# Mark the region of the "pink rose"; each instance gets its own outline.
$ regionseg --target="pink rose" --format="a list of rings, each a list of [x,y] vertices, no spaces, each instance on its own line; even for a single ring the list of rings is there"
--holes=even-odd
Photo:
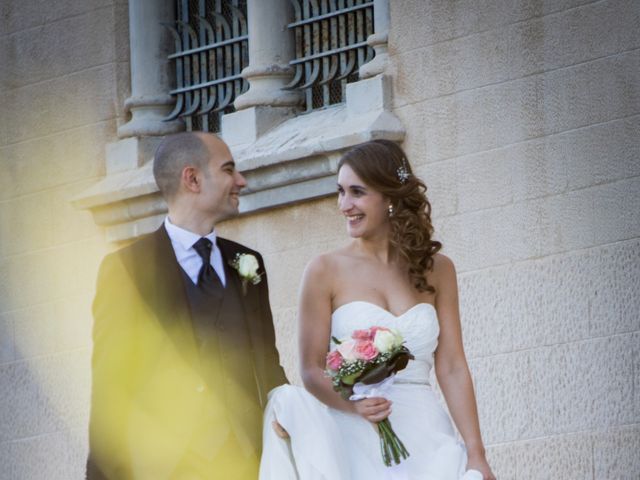
[[[352,334],[352,338],[356,340],[373,340],[374,336],[369,328],[365,330],[355,330]]]
[[[373,342],[369,340],[359,341],[356,345],[354,351],[356,358],[360,360],[366,361],[370,361],[378,355],[378,351]]]
[[[335,350],[328,353],[327,358],[327,364],[330,369],[336,371],[340,368],[343,362],[343,358],[341,354],[336,350]]]

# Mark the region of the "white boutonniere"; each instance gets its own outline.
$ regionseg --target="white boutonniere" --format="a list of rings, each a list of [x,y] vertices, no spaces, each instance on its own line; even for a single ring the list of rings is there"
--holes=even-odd
[[[246,295],[247,291],[247,286],[250,282],[253,286],[259,284],[261,280],[261,274],[258,273],[259,265],[257,258],[251,254],[243,254],[237,253],[233,260],[230,260],[229,263],[238,273],[241,278],[243,294]]]

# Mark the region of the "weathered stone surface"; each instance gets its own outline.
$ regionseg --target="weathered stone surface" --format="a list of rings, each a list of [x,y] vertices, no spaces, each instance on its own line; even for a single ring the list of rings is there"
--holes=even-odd
[[[6,136],[15,143],[115,118],[114,103],[116,98],[115,89],[115,70],[113,65],[104,65],[59,77],[55,79],[9,91],[4,94],[3,117],[12,120],[6,124]]]
[[[456,184],[449,189],[456,190],[460,211],[490,208],[512,202],[560,194],[574,190],[639,175],[640,171],[640,146],[637,141],[636,131],[640,128],[640,117],[636,116],[525,141],[485,152],[463,156],[436,164],[456,163]],[[560,198],[550,201],[552,205],[561,202]],[[424,169],[429,172],[431,164]],[[457,200],[448,198],[449,203]]]
[[[479,154],[456,158],[456,191],[458,212],[463,212],[486,209],[492,207],[507,205],[513,202],[513,182],[512,167],[513,159],[506,151],[492,151]]]
[[[54,219],[51,198],[51,190],[0,203],[0,230],[3,240],[0,251],[3,256],[43,249],[52,244],[52,238]]]
[[[461,2],[410,0],[403,0],[403,2],[390,2],[391,11],[390,48],[392,54],[434,44],[448,40],[494,29],[505,29],[510,25],[533,18],[560,12],[594,2],[590,0],[563,0],[551,2],[532,2],[525,0],[484,0],[480,1],[466,0]],[[407,19],[415,19],[420,21],[407,21]]]
[[[517,479],[529,480],[552,479],[581,480],[592,478],[593,466],[592,443],[591,434],[580,433],[571,435],[542,438],[518,444],[515,450],[515,461],[517,465]]]
[[[627,480],[635,479],[640,471],[640,459],[638,455],[640,448],[640,428],[639,424],[635,424],[603,432],[597,432],[593,434],[594,476],[594,480],[622,479]]]
[[[633,402],[633,337],[628,334],[570,343],[554,347],[549,359],[551,387],[553,391],[553,430],[558,433],[605,428],[632,423],[636,419]]]
[[[553,15],[536,16],[497,28],[492,28],[428,45],[420,44],[411,49],[400,50],[393,58],[396,69],[397,93],[393,103],[398,106],[467,90],[474,90],[482,87],[582,63],[637,48],[640,44],[640,10],[636,1],[628,0],[623,2],[616,2],[613,9],[611,2],[597,2],[577,8],[565,10]],[[423,2],[425,10],[429,2]],[[521,13],[527,8],[522,6]]]
[[[8,126],[11,118],[5,115],[0,115],[0,146],[4,146],[8,144],[10,140],[8,134],[9,127]],[[7,93],[0,91],[0,101],[2,105],[6,104],[8,96]],[[0,164],[5,165],[4,153],[0,149]],[[2,178],[0,175],[0,182]]]
[[[440,232],[439,237],[445,245],[444,251],[453,258],[461,272],[499,265],[514,261],[535,257],[539,255],[540,241],[539,209],[535,204],[517,203],[502,207],[457,215],[440,219],[436,227]]]
[[[68,298],[27,308],[13,313],[15,335],[19,342],[16,346],[16,356],[18,360],[47,355],[83,348],[88,348],[91,344],[91,334],[92,320],[90,307],[91,297],[86,295],[77,295]]]
[[[5,37],[0,52],[0,63],[4,65],[12,65],[14,68],[2,68],[0,75],[0,90],[8,90],[22,87],[65,75],[70,72],[78,72],[95,66],[107,64],[115,60],[115,42],[104,42],[113,30],[115,20],[113,7],[108,6],[80,16],[67,18]]]
[[[468,358],[481,357],[514,351],[514,335],[518,332],[514,326],[520,318],[520,312],[513,312],[513,298],[525,295],[525,291],[510,282],[515,275],[510,274],[508,266],[460,275],[458,279],[459,287],[459,297],[461,320],[465,350]]]
[[[549,387],[553,374],[547,369],[553,352],[548,348],[538,348],[532,350],[515,352],[470,360],[470,366],[475,384],[480,421],[484,439],[489,444],[500,443],[533,438],[550,434],[554,428],[553,407],[553,393]]]
[[[90,212],[84,211],[80,211],[73,206],[71,200],[95,181],[92,180],[86,180],[71,184],[67,186],[57,188],[51,191],[51,208],[57,221],[53,221],[52,232],[52,239],[51,246],[60,245],[73,242],[97,237],[100,233]]]
[[[280,356],[280,361],[284,368],[288,381],[294,384],[301,385],[299,373],[297,331],[298,333],[297,318],[297,308],[286,308],[273,312],[277,339],[276,343]]]
[[[594,189],[584,189],[573,192],[544,198],[539,203],[541,211],[540,222],[540,253],[544,255],[575,250],[592,246],[596,243],[594,229],[595,217],[593,206],[595,193]]]
[[[285,308],[294,308],[297,304],[297,293],[299,284],[304,268],[309,260],[314,256],[324,251],[321,246],[315,245],[302,245],[296,248],[274,253],[264,255],[267,271],[269,272],[271,308],[274,310]]]
[[[113,139],[114,135],[115,122],[111,120],[81,127],[51,135],[13,144],[0,148],[1,169],[0,180],[0,200],[5,200],[18,196],[34,193],[60,185],[98,177],[104,175],[105,153],[104,145]]]
[[[88,12],[93,12],[113,4],[114,0],[88,0],[84,1],[70,0],[60,0],[55,2],[41,2],[37,0],[7,0],[0,3],[0,31],[9,34],[50,24],[63,20],[67,17],[72,17],[82,15]],[[115,4],[120,3],[124,0],[116,0]]]
[[[88,418],[89,392],[89,357],[87,351],[52,356],[27,362],[16,362],[0,366],[0,380],[3,385],[12,385],[14,388],[3,388],[0,392],[0,403],[3,407],[0,411],[0,441],[3,442],[85,426]]]
[[[76,428],[17,440],[0,443],[0,478],[15,479],[32,479],[41,478],[46,475],[47,480],[59,480],[80,479],[85,477],[85,467],[88,450],[87,433],[87,428]]]
[[[516,471],[517,447],[512,444],[500,444],[498,445],[489,445],[486,450],[487,459],[491,467],[494,474],[501,480],[517,480]]]
[[[640,177],[634,177],[594,188],[593,206],[595,243],[601,244],[640,237],[640,215],[636,214],[640,211]]]
[[[415,106],[419,111],[418,117],[422,130],[422,135],[429,162],[488,150],[535,138],[638,114],[640,110],[640,91],[638,87],[640,53],[635,50],[586,63],[526,77],[478,89],[465,91],[424,101]]]
[[[640,390],[637,385],[640,385],[640,333],[636,332],[631,336],[634,347],[633,356],[633,369],[634,375],[633,379],[634,391],[634,414],[636,419],[640,417]]]
[[[626,242],[622,242],[594,249],[590,254],[588,263],[591,269],[588,278],[588,289],[586,293],[590,307],[590,336],[595,337],[623,333],[636,332],[640,330],[640,242],[636,239]]]
[[[11,314],[0,314],[0,364],[8,363],[15,359],[15,340],[13,320]]]
[[[640,129],[640,115],[629,117],[565,133],[557,136],[558,141],[554,142],[553,160],[557,163],[564,162],[568,184],[571,189],[586,187],[640,175],[640,144],[637,133]]]
[[[454,160],[445,161],[426,164],[420,163],[423,159],[410,159],[414,165],[414,173],[425,182],[427,189],[427,195],[432,207],[432,217],[439,218],[456,213],[458,208],[456,186],[458,163]]]

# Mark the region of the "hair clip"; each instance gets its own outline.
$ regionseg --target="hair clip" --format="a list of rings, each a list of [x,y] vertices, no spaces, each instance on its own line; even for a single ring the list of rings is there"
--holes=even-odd
[[[403,158],[401,166],[397,168],[396,173],[397,173],[397,177],[401,184],[405,184],[411,175],[408,170],[408,168],[405,160]]]

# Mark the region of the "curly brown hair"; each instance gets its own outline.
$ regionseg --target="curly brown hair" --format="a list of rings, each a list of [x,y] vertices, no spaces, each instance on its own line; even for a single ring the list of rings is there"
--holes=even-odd
[[[434,231],[431,219],[431,206],[426,196],[427,188],[423,181],[413,175],[411,167],[403,150],[396,143],[386,140],[374,140],[356,146],[346,152],[338,163],[338,170],[344,165],[348,165],[363,182],[389,199],[394,212],[390,216],[390,248],[397,253],[400,261],[408,266],[409,279],[417,290],[423,292],[435,293],[435,288],[427,282],[427,272],[433,270],[434,256],[442,247],[442,243],[431,239]]]

